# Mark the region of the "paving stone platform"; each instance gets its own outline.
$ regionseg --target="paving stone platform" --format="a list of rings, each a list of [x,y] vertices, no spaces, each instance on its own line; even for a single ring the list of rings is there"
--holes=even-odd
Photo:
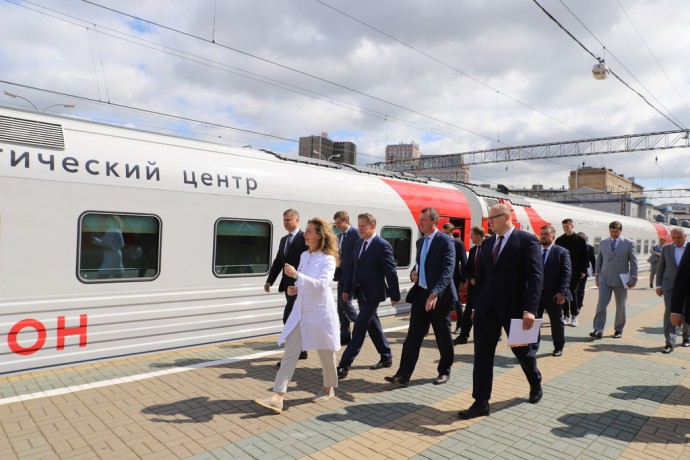
[[[564,356],[553,358],[548,325],[543,326],[539,365],[543,375],[544,398],[537,406],[527,403],[529,387],[505,341],[498,345],[491,416],[467,421],[457,419],[457,411],[471,405],[473,344],[456,346],[456,359],[449,384],[433,386],[438,355],[432,333],[427,337],[412,382],[407,388],[395,389],[382,378],[395,373],[407,327],[408,317],[382,319],[394,352],[394,369],[368,370],[379,358],[368,338],[349,375],[336,390],[336,398],[320,405],[310,402],[322,383],[317,353],[299,363],[281,415],[274,415],[254,404],[252,399],[269,395],[281,350],[275,345],[275,336],[0,378],[0,459],[163,459],[167,458],[216,459],[452,459],[690,459],[690,348],[677,347],[671,355],[661,354],[663,301],[650,289],[636,287],[628,296],[628,321],[622,339],[613,339],[610,324],[602,341],[589,338],[598,290],[588,287],[579,327],[567,327]]]

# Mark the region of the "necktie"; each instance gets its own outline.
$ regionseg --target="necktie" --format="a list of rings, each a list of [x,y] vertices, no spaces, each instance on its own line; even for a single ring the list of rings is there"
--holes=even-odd
[[[616,241],[615,239],[611,239],[611,251],[613,252],[615,250],[616,246]]]
[[[502,243],[504,237],[503,236],[499,236],[498,238],[498,242],[493,250],[492,255],[493,265],[495,265],[499,255]]]
[[[364,243],[362,247],[362,249],[359,255],[359,258],[361,258],[364,253],[365,252],[367,247],[368,241],[364,241]]]
[[[481,246],[479,245],[477,245],[477,249],[475,254],[475,258],[473,270],[473,274],[474,274],[476,278],[476,275],[480,259]]]
[[[339,253],[342,254],[342,243],[345,237],[345,233],[341,233],[338,238],[338,241]]]
[[[284,255],[287,256],[289,247],[291,243],[293,236],[292,234],[289,234],[286,241],[284,249]]]
[[[547,255],[548,250],[545,248],[544,247],[542,257],[543,261],[543,265],[545,265],[545,263]]]
[[[423,288],[427,288],[425,273],[425,262],[428,251],[429,238],[425,236],[420,257],[419,278],[419,285],[423,287]]]

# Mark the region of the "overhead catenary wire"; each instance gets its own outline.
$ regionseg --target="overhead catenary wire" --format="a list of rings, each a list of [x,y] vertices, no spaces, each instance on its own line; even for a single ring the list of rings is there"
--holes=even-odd
[[[584,50],[599,62],[603,62],[603,59],[592,52],[569,31],[552,15],[536,0],[532,0],[548,17],[572,39]],[[618,75],[614,71],[609,68],[609,72],[618,80],[629,89],[639,96],[645,103],[678,128],[682,130],[687,130],[685,128],[670,118],[647,100],[643,95],[633,88]]]
[[[418,111],[368,93],[356,89],[298,69],[254,54],[234,47],[217,42],[212,41],[203,37],[143,18],[87,0],[82,0],[82,2],[90,4],[96,7],[104,9],[120,15],[128,17],[163,29],[226,49],[281,68],[340,88],[395,107],[403,110],[466,132],[493,142],[496,141],[490,137],[447,121],[438,118]]]
[[[568,6],[562,0],[558,0],[561,4],[583,27],[602,47],[606,51],[610,54],[613,59],[641,86],[668,114],[676,122],[680,124],[681,122],[645,85],[617,58],[610,48],[606,47],[601,41]],[[641,39],[640,32],[633,26]],[[652,52],[648,47],[648,51]],[[624,11],[627,17],[627,12]],[[651,55],[656,59],[653,54]],[[630,20],[629,16],[627,20]]]
[[[6,0],[7,2],[67,23],[79,27],[87,28],[87,33],[91,32],[102,35],[167,54],[234,75],[315,99],[369,116],[392,122],[415,129],[422,130],[443,136],[447,138],[459,140],[486,147],[486,142],[481,141],[446,131],[430,126],[370,109],[333,97],[249,71],[172,47],[101,25],[96,29],[94,24],[85,25],[85,20],[28,1],[18,4],[11,0]],[[96,55],[98,51],[94,50],[92,45],[92,55],[94,62],[94,69],[100,99],[100,81],[96,67]],[[24,3],[36,6],[51,12],[73,19],[72,21],[28,7]],[[370,156],[375,159],[379,156]],[[89,42],[91,43],[90,33]]]

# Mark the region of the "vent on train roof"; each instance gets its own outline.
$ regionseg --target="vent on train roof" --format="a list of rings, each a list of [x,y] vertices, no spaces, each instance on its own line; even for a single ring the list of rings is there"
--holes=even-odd
[[[65,150],[63,133],[61,125],[32,120],[23,119],[14,117],[0,116],[0,140],[18,144]]]

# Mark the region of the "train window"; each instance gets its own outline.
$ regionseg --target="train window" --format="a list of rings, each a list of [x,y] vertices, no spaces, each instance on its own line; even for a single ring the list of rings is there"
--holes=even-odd
[[[640,254],[641,248],[642,248],[641,244],[641,240],[639,239],[637,240],[636,241],[636,253],[639,254]]]
[[[227,219],[220,219],[215,224],[214,273],[218,277],[233,275],[248,275],[265,274],[269,271],[271,244],[271,222]]]
[[[648,253],[649,251],[649,240],[644,240],[644,253]]]
[[[412,230],[408,228],[392,227],[383,227],[381,231],[381,237],[386,240],[391,244],[396,262],[396,267],[407,267],[410,265],[411,255]]]
[[[161,222],[157,216],[151,215],[100,213],[89,212],[82,215],[79,222],[79,248],[77,274],[81,282],[141,281],[152,280],[159,275]]]

